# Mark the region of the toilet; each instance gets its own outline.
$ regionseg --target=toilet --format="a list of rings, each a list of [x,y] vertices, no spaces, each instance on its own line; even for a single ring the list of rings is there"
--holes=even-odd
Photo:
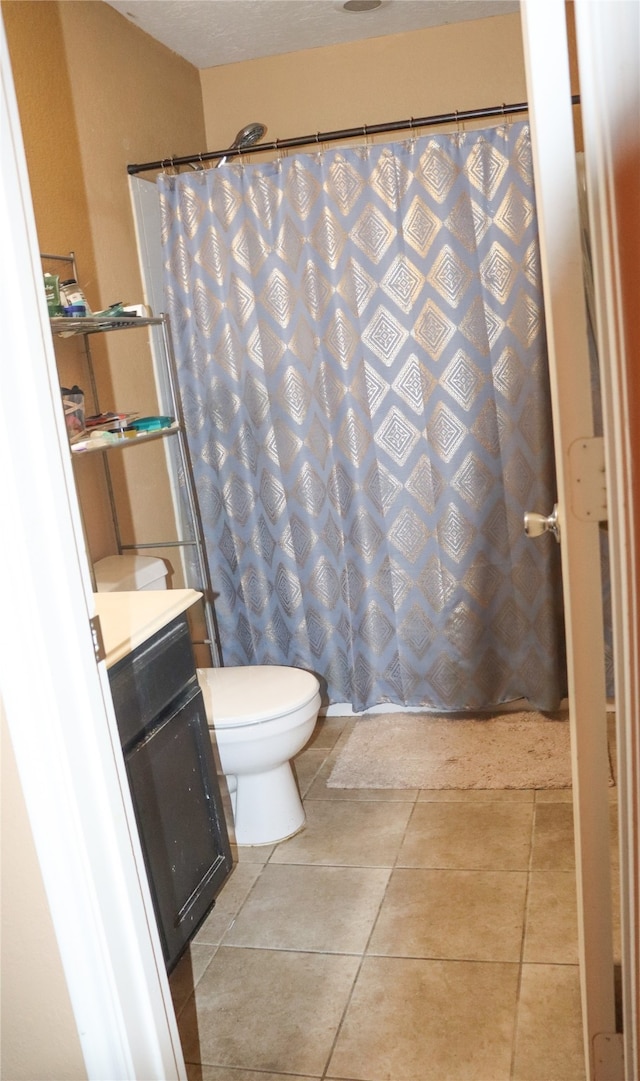
[[[319,683],[315,675],[290,666],[253,666],[198,669],[198,675],[210,727],[214,728],[222,771],[226,777],[232,802],[236,840],[241,845],[271,844],[296,834],[305,825],[305,815],[290,761],[307,743],[314,729],[320,705]]]
[[[307,671],[289,666],[256,665],[197,669],[197,675],[203,696],[209,727],[213,729],[222,771],[226,778],[232,804],[236,842],[240,845],[263,845],[276,843],[298,832],[305,825],[305,814],[290,761],[307,743],[315,727],[321,702],[317,677]],[[93,565],[97,592],[167,588],[167,567],[163,560],[153,557],[127,554],[107,557]]]

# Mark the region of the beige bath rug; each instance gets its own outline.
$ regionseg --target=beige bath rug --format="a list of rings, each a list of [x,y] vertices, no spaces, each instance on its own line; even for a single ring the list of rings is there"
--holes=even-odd
[[[326,783],[332,788],[407,789],[554,789],[571,787],[571,769],[568,712],[546,715],[533,711],[482,715],[478,718],[424,714],[381,714],[358,719]]]

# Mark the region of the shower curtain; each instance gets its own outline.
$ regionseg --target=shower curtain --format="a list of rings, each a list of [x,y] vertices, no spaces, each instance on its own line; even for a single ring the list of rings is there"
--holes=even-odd
[[[384,702],[444,711],[477,709],[524,697],[542,709],[555,709],[565,689],[560,569],[555,541],[547,535],[532,543],[523,533],[524,510],[550,511],[555,499],[553,446],[529,131],[524,122],[492,129],[301,155],[281,160],[159,177],[166,296],[226,664],[288,664],[312,670],[323,680],[325,698],[360,710]]]

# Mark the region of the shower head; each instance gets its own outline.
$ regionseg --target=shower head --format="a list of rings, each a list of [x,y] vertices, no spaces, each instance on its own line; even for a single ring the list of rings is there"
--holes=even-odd
[[[262,138],[266,131],[266,125],[259,122],[254,122],[247,125],[239,131],[229,149],[245,149],[257,142]],[[216,167],[218,167],[226,161],[226,156],[218,160]]]
[[[232,148],[245,148],[252,145],[262,138],[267,129],[265,125],[259,122],[255,122],[247,125],[237,134],[232,144]]]

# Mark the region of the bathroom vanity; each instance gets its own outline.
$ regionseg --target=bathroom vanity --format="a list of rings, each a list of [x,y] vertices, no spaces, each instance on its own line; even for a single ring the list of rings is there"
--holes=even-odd
[[[159,592],[103,593],[95,595],[112,695],[125,764],[167,969],[172,969],[212,905],[233,864],[205,708],[197,677],[186,612],[201,594],[193,590],[172,590]]]

